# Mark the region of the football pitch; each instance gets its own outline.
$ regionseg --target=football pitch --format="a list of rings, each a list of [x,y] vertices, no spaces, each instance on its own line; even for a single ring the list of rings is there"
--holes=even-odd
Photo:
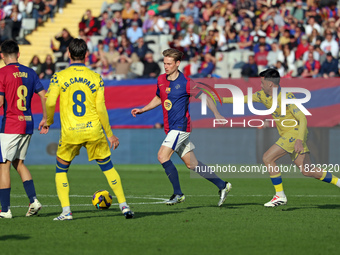
[[[127,201],[135,214],[135,219],[126,220],[119,210],[116,199],[110,209],[99,211],[91,203],[92,194],[99,189],[105,189],[112,192],[104,176],[97,165],[71,165],[68,175],[70,186],[70,198],[74,221],[53,221],[53,218],[59,215],[61,210],[54,183],[55,166],[29,166],[34,179],[38,198],[44,206],[38,216],[24,217],[29,205],[20,179],[15,170],[11,171],[12,184],[11,207],[14,219],[0,219],[0,244],[1,254],[151,254],[338,254],[339,245],[340,211],[340,190],[333,185],[306,178],[283,178],[283,183],[288,200],[288,205],[276,208],[264,208],[263,204],[271,199],[274,194],[274,189],[269,178],[233,178],[229,180],[233,186],[224,205],[220,208],[216,206],[219,199],[216,187],[202,178],[192,178],[188,170],[183,166],[178,166],[182,189],[186,196],[186,202],[172,206],[166,206],[163,201],[169,198],[172,193],[171,185],[160,165],[117,165],[116,169],[120,173]]]

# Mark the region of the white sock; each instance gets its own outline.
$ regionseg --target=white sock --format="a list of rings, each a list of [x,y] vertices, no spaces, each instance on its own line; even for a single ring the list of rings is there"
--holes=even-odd
[[[286,197],[285,193],[283,192],[285,191],[279,191],[281,192],[276,192],[276,195],[283,198],[284,197]]]
[[[71,206],[65,206],[67,207],[63,207],[63,212],[61,213],[65,215],[71,212],[70,207]]]
[[[125,202],[122,203],[121,204],[120,202],[119,207],[121,211],[124,206],[127,207],[128,207],[127,203]]]
[[[339,178],[336,184],[336,186],[340,188],[340,178]]]

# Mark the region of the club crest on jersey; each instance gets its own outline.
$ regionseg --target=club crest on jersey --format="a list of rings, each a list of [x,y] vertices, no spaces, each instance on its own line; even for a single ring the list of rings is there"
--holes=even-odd
[[[172,102],[168,99],[167,98],[164,102],[164,107],[168,112],[172,107]]]
[[[171,88],[169,87],[167,87],[165,91],[168,95],[171,91]]]

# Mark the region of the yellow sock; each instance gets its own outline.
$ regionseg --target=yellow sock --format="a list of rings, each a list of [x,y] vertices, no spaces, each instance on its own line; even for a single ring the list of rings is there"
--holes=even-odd
[[[282,180],[281,173],[278,174],[274,176],[270,176],[272,182],[276,192],[276,196],[277,195],[281,197],[285,197],[285,194],[283,190]]]
[[[319,179],[322,181],[336,185],[337,185],[339,178],[335,176],[329,172],[324,170],[323,172],[323,176]]]
[[[110,186],[114,193],[117,198],[119,204],[126,202],[126,199],[124,194],[120,177],[118,173],[113,166],[113,165],[109,156],[101,161],[97,160],[97,162],[99,166],[105,175]]]
[[[58,197],[60,201],[62,207],[70,206],[69,195],[69,185],[68,181],[67,174],[66,172],[58,172],[57,174],[56,172],[55,180]]]
[[[117,197],[118,203],[122,203],[126,202],[126,199],[124,194],[120,177],[118,173],[115,169],[114,167],[111,169],[103,172],[105,175],[107,179],[109,184],[115,195]]]

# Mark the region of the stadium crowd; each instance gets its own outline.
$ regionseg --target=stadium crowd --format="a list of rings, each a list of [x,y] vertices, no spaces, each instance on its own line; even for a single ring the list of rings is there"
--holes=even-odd
[[[168,47],[175,48],[185,53],[184,58],[187,63],[183,68],[184,73],[193,77],[219,77],[216,73],[216,65],[227,57],[236,61],[229,61],[225,68],[242,70],[242,76],[256,77],[260,71],[267,67],[276,67],[282,77],[330,77],[339,76],[340,10],[339,12],[340,1],[332,0],[320,1],[314,0],[298,1],[268,0],[179,0],[175,1],[165,0],[144,0],[126,1],[112,0],[104,2],[100,17],[94,17],[89,9],[80,19],[78,36],[87,42],[90,54],[86,64],[101,74],[104,79],[145,78],[157,77],[161,71],[160,52],[154,49],[162,49],[164,45],[154,46],[161,41],[149,39],[157,37],[167,37]],[[67,46],[73,36],[65,29],[54,38],[60,42],[60,47],[53,46],[54,52],[60,52],[57,62],[67,62]],[[13,10],[16,10],[12,2],[31,2],[33,1],[2,1],[1,22],[13,16]],[[134,65],[142,66],[142,73],[137,73],[132,70]],[[5,10],[8,3],[12,3],[11,14]],[[57,1],[35,0],[33,2],[51,2]],[[1,24],[1,40],[5,32]],[[45,75],[39,77],[49,77]]]

